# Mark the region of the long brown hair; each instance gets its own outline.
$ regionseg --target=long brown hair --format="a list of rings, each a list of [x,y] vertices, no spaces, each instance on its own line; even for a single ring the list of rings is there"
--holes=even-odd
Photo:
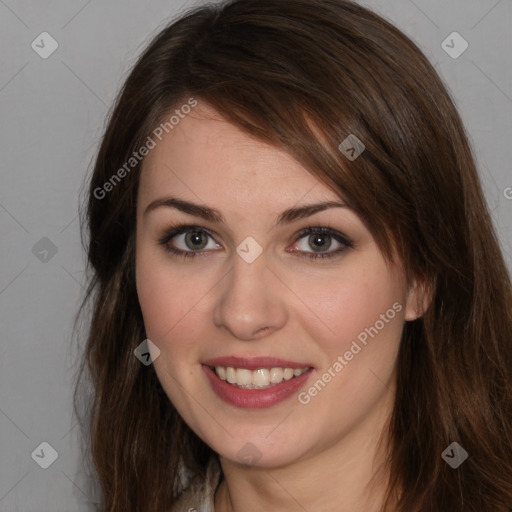
[[[90,180],[85,225],[87,238],[90,282],[85,302],[92,304],[92,318],[80,376],[87,368],[94,390],[90,411],[90,448],[106,511],[167,511],[182,488],[180,466],[188,476],[204,477],[206,462],[217,455],[187,427],[164,392],[152,366],[142,365],[132,352],[146,337],[136,292],[134,274],[134,243],[137,188],[143,161],[125,166],[169,113],[192,97],[215,107],[226,119],[259,139],[285,149],[320,179],[341,192],[367,225],[387,259],[396,247],[408,279],[423,283],[432,292],[432,303],[422,318],[405,324],[397,364],[397,395],[390,422],[387,467],[391,476],[386,504],[394,502],[396,488],[402,492],[395,510],[399,512],[507,512],[512,509],[512,297],[510,278],[486,206],[471,149],[459,115],[441,79],[417,46],[395,27],[376,14],[348,0],[237,0],[193,8],[159,33],[142,54],[124,84],[111,113]],[[440,455],[453,442],[459,443],[470,456],[455,470]],[[351,134],[365,143],[364,153],[352,161],[337,147]]]

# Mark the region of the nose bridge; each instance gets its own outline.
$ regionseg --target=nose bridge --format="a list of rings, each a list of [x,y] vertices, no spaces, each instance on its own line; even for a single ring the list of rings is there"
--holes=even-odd
[[[232,268],[224,280],[214,313],[214,323],[219,327],[227,329],[237,338],[247,340],[253,339],[261,330],[266,332],[280,327],[284,321],[285,316],[283,306],[279,300],[278,281],[268,266],[268,261],[263,250],[255,257],[255,246],[251,244],[251,240],[240,244],[237,248],[237,253],[233,254]]]

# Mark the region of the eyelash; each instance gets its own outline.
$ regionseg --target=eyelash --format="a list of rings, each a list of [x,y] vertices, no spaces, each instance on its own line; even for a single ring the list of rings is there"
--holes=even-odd
[[[319,234],[324,235],[329,235],[344,246],[332,252],[326,253],[308,253],[305,255],[298,251],[302,257],[308,257],[312,260],[331,258],[335,256],[340,256],[348,248],[353,248],[353,242],[344,235],[334,229],[327,227],[318,227],[309,226],[301,230],[297,235],[297,240],[299,240],[307,235]],[[177,235],[190,232],[194,232],[205,233],[213,239],[213,235],[207,230],[198,226],[186,225],[176,225],[167,230],[162,237],[158,240],[158,244],[163,246],[164,250],[180,257],[187,258],[192,258],[204,255],[206,251],[202,250],[194,251],[185,251],[169,246],[169,242]]]

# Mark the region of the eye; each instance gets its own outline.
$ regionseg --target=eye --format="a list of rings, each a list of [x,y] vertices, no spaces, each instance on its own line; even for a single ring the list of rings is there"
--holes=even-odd
[[[159,241],[159,244],[163,246],[165,250],[177,255],[185,257],[194,257],[205,249],[213,249],[207,246],[208,241],[208,237],[213,238],[205,229],[197,226],[190,226],[182,225],[170,229]],[[222,247],[214,242],[214,249]],[[169,245],[172,239],[174,245]]]
[[[213,240],[213,236],[204,228],[197,226],[181,225],[170,228],[158,242],[168,252],[181,257],[186,257],[204,256],[213,249],[223,248]],[[300,244],[296,241],[295,246],[302,245],[297,250],[287,251],[290,252],[296,252],[302,257],[309,257],[310,259],[327,258],[333,257],[339,255],[348,248],[353,248],[353,243],[343,234],[329,227],[308,227],[300,232],[296,238],[298,240],[305,239],[305,243]],[[335,251],[325,252],[331,247],[333,240],[340,246]],[[212,245],[208,246],[208,238],[212,238]],[[312,248],[312,253],[307,250]]]
[[[353,242],[341,233],[331,228],[325,227],[308,227],[300,232],[298,236],[300,240],[305,238],[305,243],[300,244],[296,243],[299,248],[299,253],[306,253],[302,255],[312,259],[321,258],[329,258],[339,255],[348,248],[353,248]],[[331,247],[333,240],[339,245],[338,249],[328,252],[323,252]],[[308,254],[306,250],[311,247],[312,252]]]

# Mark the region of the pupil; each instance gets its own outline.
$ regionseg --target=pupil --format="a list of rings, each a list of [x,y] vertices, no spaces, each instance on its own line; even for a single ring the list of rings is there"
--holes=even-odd
[[[201,244],[201,245],[200,249],[201,248],[205,245],[201,243],[201,233],[199,232],[190,232],[187,236],[188,240],[191,241],[192,245],[196,244]],[[197,246],[192,248],[198,248],[198,247]]]
[[[323,239],[324,241],[329,238],[329,235],[321,235],[315,234],[317,235],[312,235],[313,237],[313,242],[316,248],[328,248],[329,244],[330,243],[325,243],[321,244]]]

